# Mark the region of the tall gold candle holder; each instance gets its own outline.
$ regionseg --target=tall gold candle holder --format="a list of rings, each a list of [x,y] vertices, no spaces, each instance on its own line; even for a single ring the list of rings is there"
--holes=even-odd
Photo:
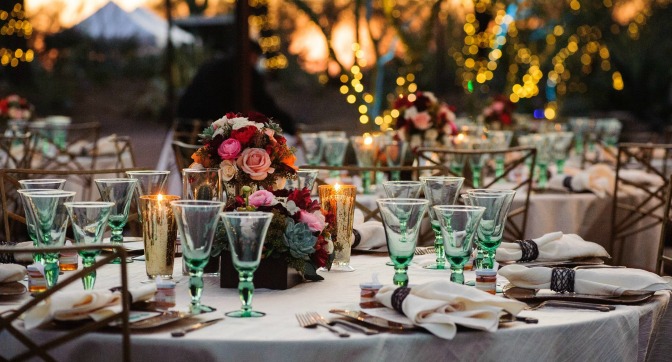
[[[141,211],[146,269],[146,273],[151,280],[157,277],[164,279],[172,279],[176,246],[177,232],[177,226],[170,202],[181,198],[175,195],[148,195],[140,196]]]
[[[335,257],[332,266],[331,270],[342,271],[354,271],[355,269],[350,265],[351,245],[351,238],[353,226],[355,199],[357,192],[355,185],[339,185],[337,184],[333,186],[329,185],[320,185],[318,189],[322,209],[335,215],[335,225],[333,229],[336,233],[331,235],[334,246]]]

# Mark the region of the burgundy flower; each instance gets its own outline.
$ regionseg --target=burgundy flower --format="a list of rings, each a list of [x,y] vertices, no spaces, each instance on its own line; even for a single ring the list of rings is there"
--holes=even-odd
[[[253,126],[249,126],[236,130],[232,130],[231,135],[231,137],[236,139],[237,140],[245,147],[253,136],[258,132],[257,128]]]

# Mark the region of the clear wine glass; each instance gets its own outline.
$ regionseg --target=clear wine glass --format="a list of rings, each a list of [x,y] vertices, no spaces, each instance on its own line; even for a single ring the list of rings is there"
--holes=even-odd
[[[251,304],[254,292],[253,275],[259,265],[264,242],[268,228],[274,214],[266,212],[225,212],[221,214],[227,233],[233,265],[239,274],[239,282],[238,289],[242,305],[240,310],[230,312],[226,313],[227,316],[239,318],[258,317],[263,317],[265,313],[253,310]]]
[[[134,193],[135,187],[137,183],[137,179],[119,178],[113,178],[109,179],[98,179],[94,180],[103,201],[115,203],[109,215],[108,221],[111,231],[110,243],[123,244],[123,229],[128,220],[130,206]],[[110,263],[115,264],[121,263],[120,258],[116,258]],[[127,262],[132,262],[132,259],[128,259]]]

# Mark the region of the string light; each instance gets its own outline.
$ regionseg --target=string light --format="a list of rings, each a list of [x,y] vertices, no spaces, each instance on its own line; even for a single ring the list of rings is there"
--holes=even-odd
[[[25,11],[20,3],[16,3],[10,12],[4,11],[0,11],[0,21],[4,22],[0,29],[0,36],[15,36],[20,38],[29,39],[33,32],[32,25],[26,16]],[[11,48],[0,48],[0,66],[5,66],[16,67],[22,62],[29,63],[34,60],[35,55],[33,49],[12,49]]]

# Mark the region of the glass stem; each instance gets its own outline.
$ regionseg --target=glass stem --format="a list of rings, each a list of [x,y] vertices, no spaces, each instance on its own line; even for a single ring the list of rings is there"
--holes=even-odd
[[[33,262],[36,263],[43,263],[44,259],[44,255],[41,253],[34,253],[32,254],[33,258]],[[33,240],[33,246],[37,248],[39,247],[37,240]]]
[[[247,317],[251,315],[252,308],[251,304],[253,296],[254,291],[253,276],[253,272],[249,271],[239,271],[239,280],[238,289],[240,298],[242,303],[241,308],[242,316]]]
[[[111,228],[111,233],[110,242],[113,243],[119,244],[123,243],[123,227],[121,228]],[[110,262],[110,264],[121,264],[121,259],[117,257]]]
[[[548,166],[547,163],[539,163],[539,167],[538,169],[539,173],[538,182],[538,188],[543,189],[545,189],[547,185],[548,178],[547,177],[547,170]]]
[[[463,173],[463,168],[461,165],[457,164],[452,164],[450,167],[451,170],[456,176],[461,177]]]
[[[474,263],[473,268],[476,269],[483,269],[483,251],[481,247],[479,246],[477,246],[477,251],[475,259],[474,258]]]
[[[330,177],[333,178],[339,179],[340,177],[340,172],[337,170],[334,170],[330,171]]]
[[[557,159],[556,162],[557,174],[564,174],[564,171],[565,159],[563,158],[559,159]]]
[[[484,252],[484,254],[482,264],[482,268],[485,269],[493,269],[494,267],[494,261],[495,253],[494,249],[493,251],[488,250]]]
[[[434,243],[436,258],[436,269],[444,269],[446,260],[444,252],[444,245],[443,238],[441,232],[440,226],[439,226],[437,221],[433,221],[431,222],[435,237],[435,243]]]
[[[59,257],[59,253],[44,253],[45,261],[44,266],[45,273],[45,277],[47,288],[50,288],[57,284],[60,270],[58,264]]]
[[[191,309],[192,313],[200,313],[201,305],[200,301],[202,293],[203,287],[203,270],[194,271],[190,270],[189,273],[189,290],[191,297]]]
[[[369,194],[371,193],[370,189],[371,183],[371,176],[370,172],[366,171],[368,172],[364,172],[362,176],[362,183],[363,193],[365,194]]]
[[[451,266],[451,272],[450,281],[460,284],[464,284],[464,278],[463,267],[461,266]]]
[[[379,171],[376,171],[375,174],[375,183],[378,185],[382,184],[384,180],[384,173]]]
[[[92,290],[94,287],[96,279],[97,272],[94,270],[88,274],[83,277],[82,278],[83,285],[85,290]],[[82,261],[83,267],[86,268],[92,266],[95,262],[95,258],[92,258],[84,257]]]
[[[399,171],[392,171],[391,174],[392,181],[400,181],[401,177],[401,172]]]
[[[498,178],[502,177],[504,174],[504,158],[500,156],[496,156],[495,161],[495,177]],[[500,178],[498,182],[504,182],[504,180]]]
[[[472,179],[473,187],[475,188],[479,188],[481,183],[480,181],[481,177],[481,166],[472,166]]]
[[[393,277],[393,283],[398,286],[407,286],[409,281],[407,273],[407,267],[396,267],[395,265],[395,273]]]

